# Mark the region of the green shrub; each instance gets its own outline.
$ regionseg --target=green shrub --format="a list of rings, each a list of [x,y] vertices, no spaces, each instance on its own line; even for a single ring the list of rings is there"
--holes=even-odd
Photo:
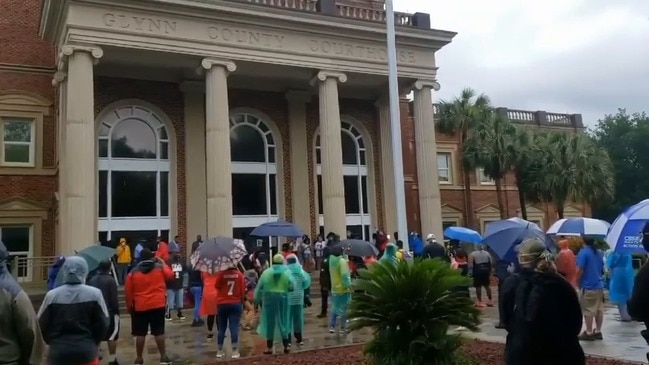
[[[449,264],[438,260],[417,260],[413,262],[401,262],[396,265],[389,263],[376,263],[368,270],[361,270],[359,280],[355,282],[354,289],[358,291],[353,295],[349,316],[351,329],[371,328],[374,332],[374,336],[364,349],[375,365],[462,365],[466,364],[457,359],[455,352],[461,344],[460,335],[448,334],[449,326],[462,326],[473,331],[478,331],[480,313],[470,298],[452,291],[455,287],[469,285],[470,280],[451,268]]]

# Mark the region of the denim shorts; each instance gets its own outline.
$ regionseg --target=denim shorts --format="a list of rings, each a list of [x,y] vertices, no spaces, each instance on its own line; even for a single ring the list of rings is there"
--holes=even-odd
[[[179,309],[183,309],[184,299],[184,290],[182,289],[174,290],[176,289],[167,289],[167,310]]]

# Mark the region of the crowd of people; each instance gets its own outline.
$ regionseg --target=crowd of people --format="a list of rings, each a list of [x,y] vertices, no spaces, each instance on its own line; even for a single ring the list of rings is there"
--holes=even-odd
[[[206,340],[212,341],[216,334],[217,358],[223,358],[226,333],[230,335],[233,359],[239,357],[239,330],[256,328],[257,334],[266,341],[266,354],[273,354],[275,343],[281,343],[283,352],[288,353],[293,344],[302,345],[304,340],[305,308],[312,306],[310,269],[317,269],[320,278],[321,304],[319,318],[328,318],[328,332],[345,334],[347,330],[347,310],[352,297],[351,282],[360,269],[378,262],[397,262],[407,256],[398,240],[396,245],[381,231],[373,238],[379,254],[375,256],[355,257],[346,255],[337,235],[329,234],[325,240],[317,239],[312,248],[307,238],[285,244],[279,252],[268,254],[262,250],[252,253],[244,262],[213,274],[193,270],[180,255],[181,247],[177,238],[169,244],[158,238],[156,245],[137,244],[133,257],[127,240],[120,240],[115,260],[101,262],[95,272],[89,273],[87,261],[77,256],[58,258],[50,271],[49,290],[38,312],[34,313],[28,298],[6,269],[7,250],[0,242],[0,310],[12,316],[0,316],[0,327],[13,329],[0,334],[0,348],[15,364],[40,364],[46,343],[48,365],[73,365],[98,364],[100,343],[107,342],[109,365],[118,365],[117,346],[120,330],[118,285],[124,285],[127,310],[131,317],[131,335],[135,337],[136,357],[134,364],[142,364],[146,337],[151,334],[159,352],[161,365],[171,363],[165,347],[165,323],[174,319],[184,320],[185,288],[189,289],[194,306],[192,327],[208,327]],[[494,306],[491,281],[494,271],[498,282],[499,327],[507,330],[506,361],[507,365],[528,364],[584,364],[586,360],[579,341],[602,341],[604,290],[608,285],[610,300],[618,306],[621,321],[637,320],[649,325],[649,297],[643,289],[649,279],[648,265],[644,265],[637,276],[634,291],[634,274],[630,255],[598,250],[594,240],[586,238],[584,247],[576,255],[563,237],[557,240],[558,253],[550,254],[544,242],[537,239],[526,240],[516,247],[517,262],[498,260],[480,244],[470,254],[454,240],[447,246],[437,242],[434,235],[428,235],[414,253],[415,257],[445,260],[462,275],[472,278],[476,298],[475,305],[480,308]],[[467,286],[454,289],[460,294],[471,296]],[[202,240],[199,235],[192,246],[192,252],[200,247]],[[643,331],[642,335],[649,339],[649,332]]]

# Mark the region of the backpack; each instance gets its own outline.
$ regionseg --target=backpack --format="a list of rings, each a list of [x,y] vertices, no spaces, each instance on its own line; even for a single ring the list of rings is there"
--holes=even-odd
[[[531,344],[538,343],[546,343],[560,337],[555,335],[564,329],[555,321],[557,308],[553,305],[552,299],[548,300],[548,296],[553,294],[548,292],[549,288],[533,281],[533,280],[524,279],[520,280],[515,292],[514,309],[514,325],[517,329],[517,334],[521,334],[522,340]]]

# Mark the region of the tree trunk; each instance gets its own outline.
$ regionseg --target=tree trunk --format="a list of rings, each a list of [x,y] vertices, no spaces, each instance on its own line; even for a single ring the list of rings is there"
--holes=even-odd
[[[463,191],[464,203],[464,218],[466,227],[476,229],[475,224],[473,205],[472,199],[471,188],[470,169],[468,172],[466,168],[465,169],[463,156],[461,156],[461,162],[463,177],[463,183],[464,187]],[[460,131],[460,142],[458,147],[461,154],[463,153],[465,144],[467,137],[466,131]]]
[[[505,219],[509,217],[506,216],[506,209],[503,198],[502,183],[501,179],[494,179],[495,181],[495,185],[497,197],[497,201],[499,209],[501,219]]]
[[[520,210],[522,218],[523,219],[527,220],[526,202],[525,195],[519,184],[517,184],[518,195],[520,207]]]
[[[556,209],[558,217],[558,219],[563,219],[564,217],[564,205],[562,204],[556,204]]]

